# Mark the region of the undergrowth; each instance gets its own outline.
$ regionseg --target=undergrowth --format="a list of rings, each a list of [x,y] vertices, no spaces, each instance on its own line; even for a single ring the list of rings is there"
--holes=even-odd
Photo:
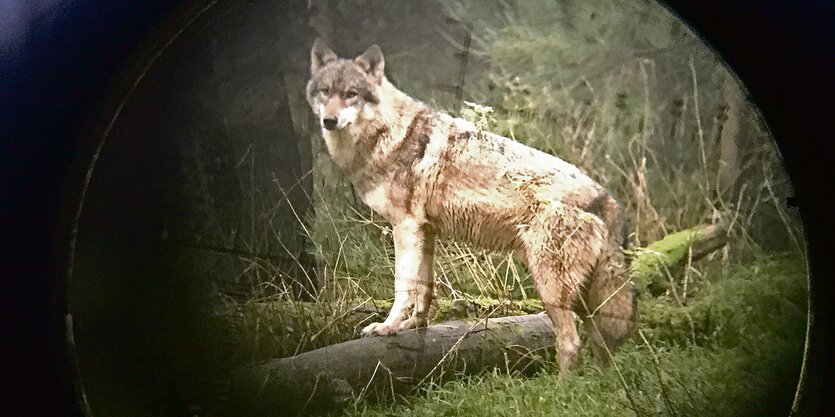
[[[668,300],[660,300],[641,310],[643,317],[637,333],[615,356],[615,365],[602,371],[591,363],[586,352],[577,373],[565,381],[560,381],[552,368],[531,379],[511,376],[496,372],[461,379],[438,387],[431,387],[420,396],[406,398],[393,405],[374,406],[363,402],[335,415],[360,416],[386,416],[399,415],[432,416],[460,415],[475,416],[639,416],[660,415],[683,416],[753,416],[786,415],[791,404],[801,363],[806,313],[805,264],[795,256],[786,255],[732,268],[727,275],[710,279],[711,284],[685,307],[695,327],[691,329],[683,309]]]

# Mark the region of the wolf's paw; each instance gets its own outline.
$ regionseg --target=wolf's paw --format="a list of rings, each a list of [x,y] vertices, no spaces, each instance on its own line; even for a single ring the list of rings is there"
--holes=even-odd
[[[399,330],[404,330],[422,328],[427,326],[427,320],[423,318],[412,317],[402,322],[399,326]]]
[[[362,337],[389,335],[393,335],[398,331],[398,327],[394,325],[388,325],[384,323],[372,323],[364,328],[361,332]]]

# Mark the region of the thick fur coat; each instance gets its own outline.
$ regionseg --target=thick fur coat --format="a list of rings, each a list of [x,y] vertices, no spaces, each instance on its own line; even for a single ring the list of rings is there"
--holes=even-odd
[[[510,251],[528,267],[556,333],[561,373],[570,370],[578,359],[580,344],[574,313],[580,316],[590,335],[598,363],[608,364],[610,353],[626,339],[634,327],[637,311],[631,284],[626,280],[623,252],[624,220],[620,206],[608,191],[576,167],[556,157],[495,134],[478,130],[473,123],[441,113],[400,91],[385,78],[383,52],[375,44],[356,59],[340,59],[318,38],[311,51],[311,77],[307,87],[307,98],[322,127],[323,138],[334,162],[347,174],[365,204],[392,223],[395,252],[395,300],[387,320],[367,326],[361,333],[366,336],[394,334],[400,330],[426,326],[433,295],[434,246],[437,239],[454,239],[487,249]]]

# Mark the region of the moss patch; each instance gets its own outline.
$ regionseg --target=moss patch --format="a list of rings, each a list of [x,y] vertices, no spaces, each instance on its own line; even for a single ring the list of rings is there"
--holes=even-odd
[[[644,248],[636,248],[628,251],[627,255],[631,256],[630,274],[638,289],[643,293],[660,294],[668,285],[667,273],[675,273],[679,266],[687,257],[689,249],[698,234],[698,227],[670,234]]]

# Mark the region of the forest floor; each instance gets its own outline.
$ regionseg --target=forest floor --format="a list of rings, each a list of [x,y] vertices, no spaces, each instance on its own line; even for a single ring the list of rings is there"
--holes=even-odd
[[[497,372],[463,379],[427,389],[422,395],[404,398],[396,404],[374,405],[359,401],[349,408],[333,415],[364,416],[412,415],[417,416],[642,416],[659,415],[682,416],[753,416],[786,415],[792,403],[801,366],[806,327],[807,302],[806,267],[800,257],[785,255],[771,257],[735,267],[710,282],[682,308],[671,298],[662,298],[643,303],[640,329],[615,356],[615,365],[602,371],[593,364],[586,348],[577,372],[566,380],[559,380],[553,367],[532,378],[511,376]]]
[[[417,395],[402,397],[390,404],[375,404],[359,397],[345,409],[332,412],[331,416],[593,416],[753,416],[786,415],[792,403],[802,362],[807,316],[807,276],[804,258],[796,253],[766,256],[702,275],[685,300],[679,295],[668,293],[655,298],[644,296],[639,302],[639,327],[629,341],[615,354],[614,365],[602,370],[593,364],[589,349],[583,349],[581,363],[571,377],[560,381],[553,363],[532,378],[496,370],[473,376],[465,376],[440,386],[427,386]],[[333,303],[297,303],[255,302],[238,307],[237,347],[233,347],[239,364],[296,354],[357,337],[358,329],[380,316],[364,311],[351,310],[347,301],[337,308]],[[440,300],[440,321],[482,314],[488,309],[491,316],[532,313],[538,309],[537,300],[511,303],[505,308],[486,308],[481,312],[457,313],[451,300]],[[491,305],[490,300],[481,300],[470,305]],[[327,305],[334,311],[319,311]]]

